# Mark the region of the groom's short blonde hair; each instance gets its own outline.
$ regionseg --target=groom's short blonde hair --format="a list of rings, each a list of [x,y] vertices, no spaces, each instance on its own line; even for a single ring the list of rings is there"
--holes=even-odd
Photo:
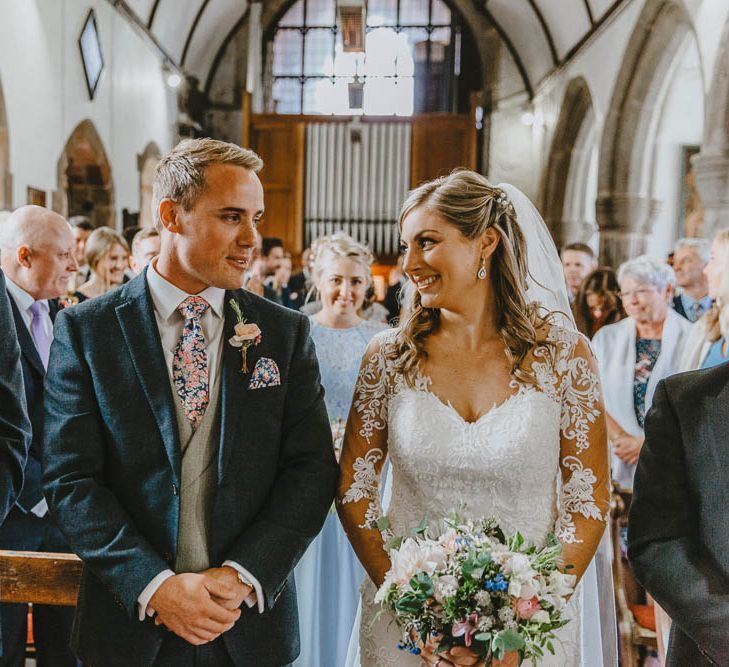
[[[159,204],[164,199],[170,199],[180,204],[186,210],[191,210],[198,196],[205,190],[207,184],[205,176],[206,169],[213,164],[228,164],[242,167],[256,173],[262,169],[264,161],[253,151],[230,143],[207,138],[183,140],[161,159],[157,167],[153,187],[152,210],[155,227],[159,230],[161,226],[159,215]]]

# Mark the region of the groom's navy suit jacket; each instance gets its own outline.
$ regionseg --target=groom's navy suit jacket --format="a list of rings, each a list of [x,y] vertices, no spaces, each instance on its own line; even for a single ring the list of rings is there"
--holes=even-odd
[[[72,548],[85,561],[71,646],[85,663],[107,667],[152,664],[167,631],[149,620],[138,621],[137,598],[153,577],[166,568],[174,569],[178,527],[181,454],[173,395],[145,273],[120,288],[61,312],[57,318],[46,386],[46,417],[43,480],[51,511]],[[309,324],[303,316],[241,290],[226,293],[220,408],[221,434],[218,458],[218,482],[210,526],[210,566],[220,566],[226,559],[238,562],[258,579],[265,593],[265,612],[244,608],[240,621],[222,638],[235,665],[263,666],[291,663],[299,649],[296,597],[292,569],[322,525],[332,501],[338,473]],[[248,349],[249,370],[264,356],[274,360],[280,369],[281,385],[249,390],[250,374],[241,373],[241,352],[227,343],[236,321],[228,301],[236,298],[247,321],[259,325],[263,335],[259,345]]]
[[[668,667],[729,666],[729,363],[714,368],[676,375],[659,383],[645,424],[646,438],[637,467],[629,523],[629,558],[637,578],[673,619],[667,662]]]

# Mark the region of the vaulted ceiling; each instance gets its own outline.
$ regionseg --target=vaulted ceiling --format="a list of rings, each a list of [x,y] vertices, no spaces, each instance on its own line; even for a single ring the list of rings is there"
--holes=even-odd
[[[540,82],[556,68],[565,63],[621,5],[635,0],[450,0],[450,4],[461,11],[476,34],[485,23],[493,28],[503,43],[509,56],[500,69],[501,95],[524,92],[531,96]],[[246,0],[124,0],[127,6],[175,64],[196,77],[205,85],[231,35],[245,18],[249,4]],[[263,22],[281,13],[292,0],[263,0]]]

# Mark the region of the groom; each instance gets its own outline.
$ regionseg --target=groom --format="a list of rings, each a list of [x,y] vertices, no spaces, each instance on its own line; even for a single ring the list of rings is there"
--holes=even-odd
[[[82,661],[95,667],[228,665],[264,667],[291,663],[300,650],[292,569],[322,525],[333,498],[337,472],[314,348],[306,318],[239,289],[253,248],[255,228],[263,214],[263,190],[257,174],[263,164],[255,153],[221,141],[186,139],[160,161],[154,185],[154,214],[161,236],[161,253],[145,272],[121,288],[62,312],[57,319],[47,381],[43,483],[53,516],[72,548],[85,561],[71,646]]]

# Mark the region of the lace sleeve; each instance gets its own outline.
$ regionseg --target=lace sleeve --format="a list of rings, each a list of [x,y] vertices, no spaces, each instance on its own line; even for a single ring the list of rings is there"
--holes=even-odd
[[[383,535],[373,524],[382,514],[380,502],[380,477],[387,453],[387,431],[388,403],[391,392],[388,368],[389,363],[383,352],[389,331],[373,339],[365,354],[356,385],[344,437],[340,462],[340,478],[336,502],[340,519],[358,557],[374,582],[379,586],[390,566],[389,559],[384,549]]]
[[[561,405],[560,447],[561,483],[559,501],[559,513],[556,532],[564,548],[564,562],[573,566],[572,573],[581,577],[594,555],[604,531],[609,511],[610,477],[605,413],[596,361],[587,339],[580,334],[564,331],[557,355],[557,372]]]

